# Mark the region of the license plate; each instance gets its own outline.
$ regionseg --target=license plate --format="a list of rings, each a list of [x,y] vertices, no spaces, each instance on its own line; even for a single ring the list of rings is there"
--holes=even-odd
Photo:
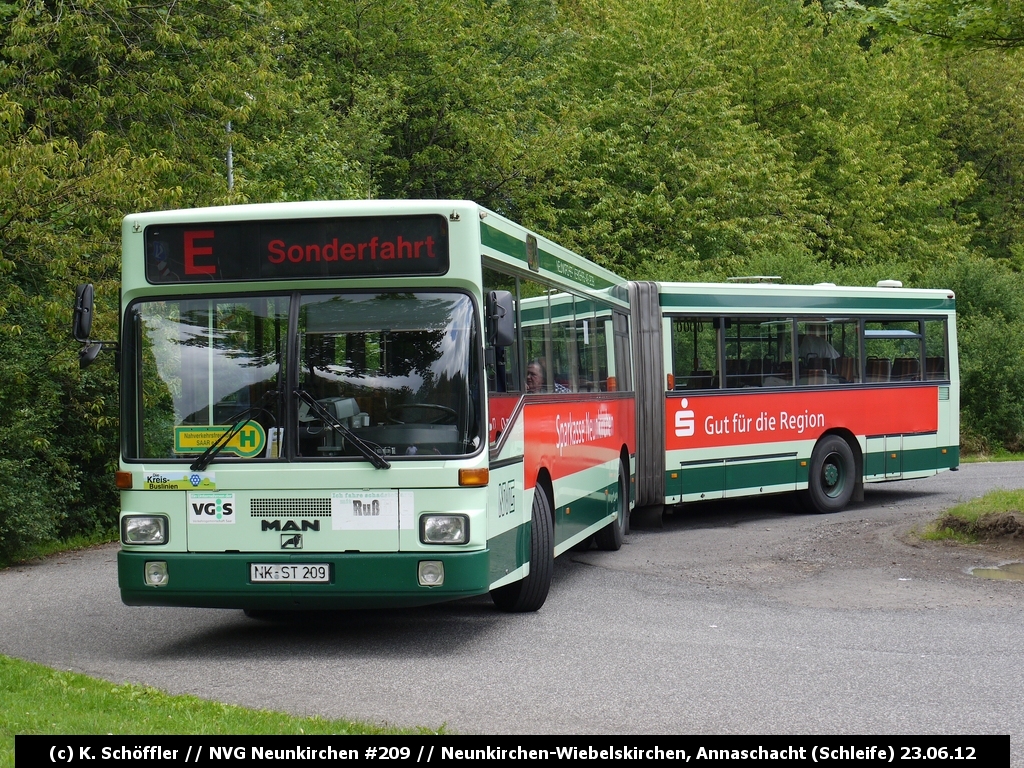
[[[250,563],[250,581],[254,583],[328,583],[330,579],[330,569],[328,564],[311,564],[307,563],[299,564],[268,564]]]

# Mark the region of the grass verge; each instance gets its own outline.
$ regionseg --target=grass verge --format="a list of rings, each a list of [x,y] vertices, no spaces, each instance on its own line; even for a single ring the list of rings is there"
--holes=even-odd
[[[967,454],[961,453],[960,459],[961,463],[1003,462],[1018,461],[1024,461],[1024,453],[1018,453],[1001,450],[993,452],[983,452]]]
[[[1024,490],[997,490],[948,510],[926,530],[920,536],[926,540],[953,540],[962,543],[977,543],[982,540],[1006,537],[1024,537]]]
[[[193,696],[173,696],[151,688],[128,684],[116,684],[67,671],[61,671],[0,655],[0,768],[14,766],[14,734],[242,734],[374,735],[378,734],[433,733],[425,728],[414,731],[312,717],[295,717],[263,710],[255,710],[203,700]]]
[[[43,542],[23,549],[6,558],[0,558],[0,568],[4,568],[14,564],[59,553],[83,549],[102,544],[113,542],[119,540],[119,533],[116,529],[96,531],[90,534],[78,535],[69,538]]]

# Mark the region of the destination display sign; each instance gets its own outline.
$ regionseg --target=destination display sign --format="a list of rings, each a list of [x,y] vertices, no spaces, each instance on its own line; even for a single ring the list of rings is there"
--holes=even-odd
[[[449,269],[449,245],[447,221],[442,215],[429,215],[181,224],[148,226],[145,230],[146,276],[151,284],[291,279],[444,275]]]

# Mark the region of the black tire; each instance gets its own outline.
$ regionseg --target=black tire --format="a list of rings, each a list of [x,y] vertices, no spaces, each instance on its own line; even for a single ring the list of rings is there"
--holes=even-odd
[[[850,445],[838,435],[828,435],[819,440],[812,452],[808,480],[808,489],[804,498],[809,511],[821,514],[838,512],[845,508],[851,499],[856,485],[856,461]]]
[[[554,556],[553,543],[553,521],[550,503],[542,486],[538,484],[535,490],[531,516],[531,533],[530,572],[525,578],[491,591],[492,600],[498,609],[507,612],[536,612],[544,603],[548,594],[552,577]]]
[[[620,459],[619,466],[618,489],[618,511],[615,519],[595,534],[594,538],[598,549],[605,551],[618,551],[621,547],[623,539],[628,527],[629,503],[628,498],[628,483],[624,464]]]

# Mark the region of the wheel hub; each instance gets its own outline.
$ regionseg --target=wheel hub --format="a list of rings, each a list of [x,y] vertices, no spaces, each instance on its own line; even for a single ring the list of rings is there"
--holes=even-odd
[[[839,480],[840,475],[839,468],[834,464],[830,463],[825,465],[824,470],[824,476],[825,484],[829,487],[834,487]]]

